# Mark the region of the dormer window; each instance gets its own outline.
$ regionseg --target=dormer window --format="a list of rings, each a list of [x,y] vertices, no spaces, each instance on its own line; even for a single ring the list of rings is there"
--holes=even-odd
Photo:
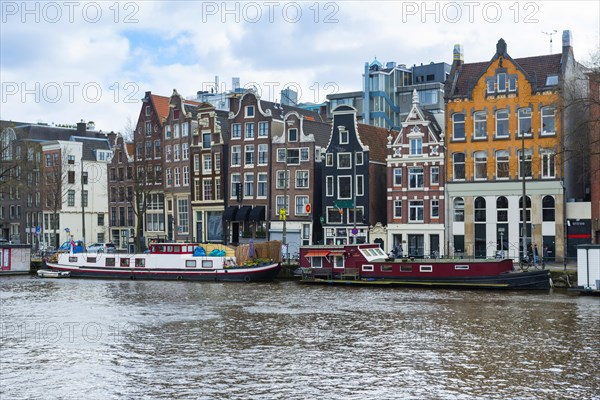
[[[297,129],[295,128],[293,128],[288,130],[288,141],[291,142],[295,142],[298,140]]]
[[[422,155],[422,138],[418,137],[420,138],[411,138],[410,141],[410,155]]]
[[[513,76],[515,75],[509,77],[509,91],[512,92],[516,91],[517,89],[517,76]]]
[[[146,106],[145,109],[145,114],[146,116],[150,116],[151,114],[151,108],[150,106]]]
[[[173,119],[178,120],[180,115],[180,110],[178,109],[174,109],[173,112]]]
[[[546,79],[546,86],[554,86],[558,85],[558,75],[548,75]]]
[[[246,106],[245,109],[245,117],[248,118],[254,117],[255,113],[254,112],[254,106]]]
[[[339,134],[339,143],[342,144],[348,144],[349,142],[349,135],[348,131],[340,131]]]

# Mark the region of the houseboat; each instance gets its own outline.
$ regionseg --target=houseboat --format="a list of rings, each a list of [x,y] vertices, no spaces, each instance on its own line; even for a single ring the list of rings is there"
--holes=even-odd
[[[308,246],[300,248],[300,269],[302,274],[301,283],[327,284],[389,286],[500,289],[547,289],[551,287],[549,270],[521,271],[513,271],[513,261],[509,259],[415,259],[411,258],[399,259],[390,259],[377,244],[360,244],[356,245],[324,246]]]
[[[46,261],[47,268],[54,271],[70,271],[70,277],[99,278],[144,279],[179,280],[210,281],[227,281],[248,282],[271,281],[275,279],[281,268],[279,262],[250,263],[243,265],[237,265],[235,256],[227,256],[226,251],[212,251],[207,255],[203,248],[195,244],[177,243],[152,243],[148,252],[141,254],[76,253],[72,251],[55,254],[52,258]]]

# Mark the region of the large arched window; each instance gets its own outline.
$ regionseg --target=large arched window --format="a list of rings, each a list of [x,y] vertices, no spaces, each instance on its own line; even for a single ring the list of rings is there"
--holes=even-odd
[[[508,220],[508,200],[505,196],[502,196],[498,197],[496,202],[497,216],[497,221],[500,222],[507,222]]]
[[[553,197],[548,195],[543,198],[542,203],[542,220],[545,221],[555,221],[555,201]]]
[[[15,131],[11,128],[4,128],[0,133],[0,161],[11,161],[13,158],[13,144],[16,140],[16,136]]]
[[[531,199],[528,195],[526,198],[525,206],[526,212],[526,221],[529,222],[531,221]],[[523,197],[519,197],[519,219],[522,223],[523,221],[523,217],[522,219],[523,213],[522,214],[523,207]]]
[[[486,220],[486,202],[484,198],[482,197],[477,197],[474,202],[475,218],[475,222],[485,222]]]

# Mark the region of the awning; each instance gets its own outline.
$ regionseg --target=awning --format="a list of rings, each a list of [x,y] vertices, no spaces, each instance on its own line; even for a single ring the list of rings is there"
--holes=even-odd
[[[330,252],[329,250],[308,250],[304,256],[305,257],[323,257],[327,256]]]
[[[333,250],[328,252],[327,256],[339,256],[344,255],[345,251],[346,250]]]
[[[251,211],[249,215],[249,220],[252,221],[265,221],[265,207],[263,206],[255,206]]]
[[[238,209],[238,207],[236,206],[230,206],[226,208],[223,214],[223,220],[226,221],[230,221],[235,220],[236,213]]]
[[[235,219],[235,221],[241,221],[239,222],[247,221],[250,212],[252,207],[250,206],[243,206],[241,207],[240,207],[236,214]]]

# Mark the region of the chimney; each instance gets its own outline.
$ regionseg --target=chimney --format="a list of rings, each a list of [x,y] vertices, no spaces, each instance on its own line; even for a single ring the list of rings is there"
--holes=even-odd
[[[76,124],[77,126],[77,127],[76,131],[79,136],[84,136],[86,135],[86,131],[87,123],[82,120]]]
[[[456,44],[454,45],[453,54],[453,64],[457,66],[460,66],[464,61],[463,49],[461,45],[460,44]]]
[[[563,30],[562,37],[562,43],[563,51],[564,53],[565,49],[571,48],[573,47],[572,38],[572,34],[570,30]]]

